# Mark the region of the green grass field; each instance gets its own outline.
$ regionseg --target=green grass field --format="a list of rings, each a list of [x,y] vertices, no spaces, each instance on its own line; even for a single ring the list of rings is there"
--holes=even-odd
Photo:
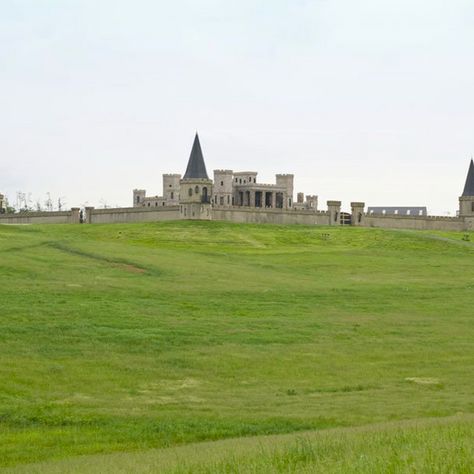
[[[94,472],[141,472],[310,472],[316,468],[332,472],[378,472],[383,465],[390,472],[468,472],[473,462],[474,414],[474,243],[462,240],[464,234],[345,228],[240,225],[211,222],[181,222],[152,224],[60,226],[0,226],[0,466],[11,472]]]

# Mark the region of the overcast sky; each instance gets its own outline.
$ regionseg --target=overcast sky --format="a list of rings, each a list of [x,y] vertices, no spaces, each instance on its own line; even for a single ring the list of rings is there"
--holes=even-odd
[[[232,0],[0,0],[0,190],[13,199],[19,189],[43,200],[46,192],[66,198],[68,207],[87,204],[132,205],[132,188],[146,188],[149,195],[161,194],[161,173],[184,173],[195,133],[198,129],[209,174],[216,168],[259,171],[260,182],[273,182],[275,172],[295,173],[295,191],[319,195],[322,210],[327,199],[343,200],[346,210],[351,200],[364,201],[369,205],[427,205],[432,213],[455,213],[474,146],[474,2],[470,0]]]

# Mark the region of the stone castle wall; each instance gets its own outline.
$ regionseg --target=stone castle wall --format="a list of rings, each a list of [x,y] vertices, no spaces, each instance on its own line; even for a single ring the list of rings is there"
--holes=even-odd
[[[468,222],[463,218],[436,216],[411,216],[389,215],[365,215],[364,216],[360,225],[364,227],[375,227],[397,229],[432,230],[459,231],[469,230]]]
[[[316,211],[293,209],[263,209],[237,206],[233,207],[219,207],[211,209],[211,219],[241,223],[248,223],[289,225],[293,224],[326,226],[331,225],[341,225],[335,213],[340,213],[339,201],[329,201],[330,211]],[[474,217],[413,216],[360,214],[357,207],[357,213],[353,212],[352,221],[353,226],[399,229],[457,231],[474,231]],[[182,219],[180,212],[180,206],[167,206],[160,208],[137,207],[133,208],[111,208],[103,209],[85,208],[84,223],[95,223],[99,224],[145,222],[168,221]],[[70,211],[56,212],[34,212],[0,215],[0,224],[79,224],[80,211],[77,207]]]
[[[16,225],[27,224],[62,224],[79,223],[79,209],[75,210],[56,212],[24,212],[16,214],[0,214],[0,224],[12,224]]]
[[[160,221],[175,220],[180,219],[179,210],[179,206],[167,206],[160,208],[149,208],[145,207],[133,208],[118,208],[96,209],[86,209],[87,223],[93,223],[103,224],[116,223],[150,222]]]
[[[296,210],[270,209],[247,208],[238,206],[238,207],[218,208],[212,209],[212,219],[217,220],[230,221],[238,223],[260,223],[283,224],[325,225],[330,225],[330,220],[329,213],[325,212],[304,211]]]

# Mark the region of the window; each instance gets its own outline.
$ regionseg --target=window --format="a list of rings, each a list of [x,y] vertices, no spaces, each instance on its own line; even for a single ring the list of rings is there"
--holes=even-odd
[[[195,188],[195,193],[198,194],[199,194],[199,188],[197,185]]]
[[[407,210],[407,213],[405,214],[410,215],[411,214],[411,210]]]
[[[136,202],[137,204],[140,203],[140,197],[138,194],[136,197]]]
[[[242,184],[242,179],[239,179],[239,184]]]
[[[246,180],[244,179],[243,183],[246,184]]]
[[[165,206],[165,202],[163,200],[162,205],[163,206]]]
[[[253,182],[252,181],[252,179],[250,176],[249,178],[249,183]]]
[[[224,198],[222,195],[220,198],[220,205],[224,205]]]
[[[227,196],[227,204],[230,204],[230,196]]]
[[[256,183],[256,178],[254,178],[254,183]]]
[[[222,180],[220,184],[222,187],[224,184],[224,182]]]
[[[148,203],[148,207],[150,207],[151,203],[149,201]]]
[[[174,192],[171,192],[171,200],[175,199],[174,198]]]
[[[238,182],[238,178],[235,178],[235,182],[237,183]]]
[[[170,183],[169,185],[170,189],[172,186]]]
[[[393,214],[398,215],[399,212],[398,209],[393,212],[395,213]]]
[[[155,207],[159,206],[158,205],[158,202],[155,202]]]
[[[189,196],[192,196],[193,193],[192,188],[189,188],[188,193]]]

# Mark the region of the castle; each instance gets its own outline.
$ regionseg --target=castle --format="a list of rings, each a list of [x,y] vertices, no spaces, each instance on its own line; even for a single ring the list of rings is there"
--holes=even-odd
[[[183,218],[190,218],[208,217],[211,215],[206,211],[203,217],[188,205],[194,203],[210,204],[212,208],[236,206],[269,209],[304,209],[317,211],[318,200],[317,196],[305,196],[299,192],[297,201],[293,203],[294,185],[294,174],[276,174],[276,184],[265,184],[257,182],[257,172],[253,171],[214,170],[214,178],[212,182],[208,176],[203,156],[198,134],[196,134],[185,174],[181,180],[181,174],[163,174],[163,196],[146,197],[146,190],[136,188],[133,192],[133,207],[152,207],[175,206],[181,203]]]
[[[133,190],[133,207],[97,209],[93,207],[73,208],[69,211],[49,212],[30,212],[10,214],[1,211],[5,209],[5,199],[0,194],[0,224],[51,223],[100,223],[157,221],[170,220],[223,220],[242,223],[300,224],[338,226],[342,225],[404,229],[469,231],[474,229],[474,161],[471,160],[463,193],[459,200],[459,209],[457,217],[428,216],[424,207],[408,208],[386,208],[370,207],[366,213],[364,202],[351,202],[351,212],[342,212],[342,201],[327,201],[327,210],[318,210],[318,196],[298,193],[296,203],[294,199],[294,176],[290,174],[277,174],[274,184],[258,183],[256,171],[214,170],[213,181],[208,176],[198,135],[196,133],[185,174],[163,174],[163,196],[147,197],[144,189]]]

